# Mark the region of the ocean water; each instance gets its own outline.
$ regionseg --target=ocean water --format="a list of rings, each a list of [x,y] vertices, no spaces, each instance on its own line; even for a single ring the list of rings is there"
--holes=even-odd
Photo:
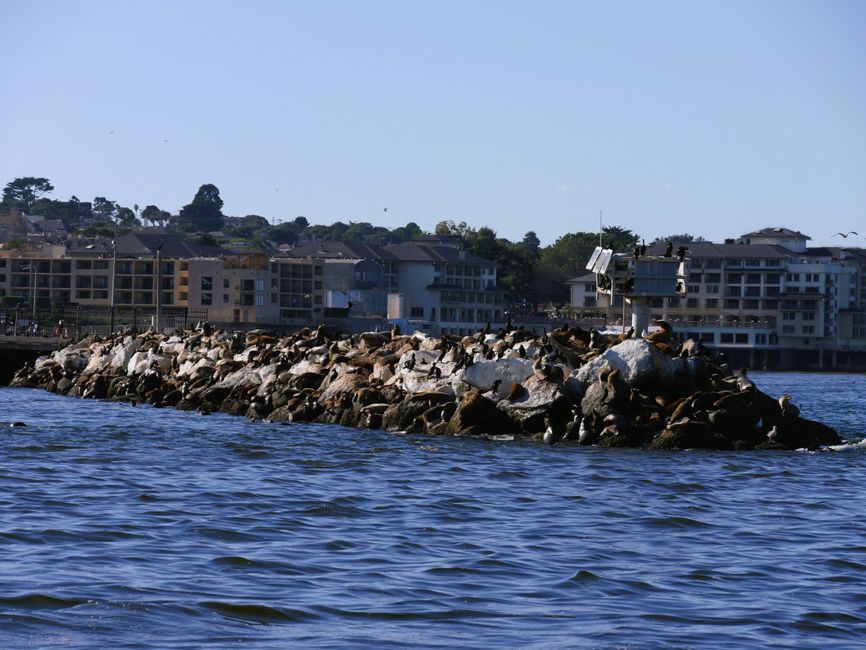
[[[817,452],[670,452],[555,446],[512,440],[412,436],[320,425],[251,423],[238,418],[60,397],[40,391],[3,388],[0,397],[0,648],[143,648],[314,647],[863,648],[866,641],[866,447],[855,443]],[[865,376],[755,373],[758,386],[772,395],[790,391],[805,416],[821,419],[853,441],[866,435]]]

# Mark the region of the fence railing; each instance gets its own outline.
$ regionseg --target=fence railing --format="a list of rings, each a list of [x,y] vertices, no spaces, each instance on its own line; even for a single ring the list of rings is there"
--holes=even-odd
[[[53,304],[48,307],[37,305],[35,309],[30,305],[19,304],[12,306],[0,306],[0,331],[7,336],[54,336],[64,338],[80,337],[89,334],[107,335],[116,331],[129,328],[140,330],[157,327],[161,331],[192,328],[198,321],[207,320],[207,308],[160,307],[158,317],[156,307],[136,307],[118,306],[112,307],[69,304]]]

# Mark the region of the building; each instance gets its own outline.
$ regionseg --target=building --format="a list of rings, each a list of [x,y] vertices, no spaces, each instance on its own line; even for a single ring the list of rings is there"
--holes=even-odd
[[[807,367],[821,368],[860,367],[866,364],[866,275],[866,250],[859,248],[808,248],[809,236],[784,228],[766,228],[720,244],[705,242],[688,242],[688,269],[686,293],[683,297],[659,298],[651,301],[652,317],[664,319],[687,336],[701,340],[707,347],[726,351],[744,365],[774,368]],[[586,291],[587,278],[583,277],[571,281],[573,296]],[[608,310],[609,323],[621,318],[621,308]],[[662,247],[650,247],[648,254],[662,254]]]
[[[326,322],[351,330],[376,329],[390,320],[398,321],[408,330],[421,329],[436,334],[467,334],[489,323],[504,323],[505,294],[496,284],[496,264],[446,243],[415,242],[377,246],[353,242],[313,242],[276,254],[231,252],[217,247],[196,245],[158,228],[136,231],[113,240],[71,238],[55,244],[44,242],[24,250],[0,250],[0,299],[8,303],[26,302],[42,310],[55,304],[149,310],[155,313],[171,308],[207,310],[207,319],[216,324],[297,327]]]

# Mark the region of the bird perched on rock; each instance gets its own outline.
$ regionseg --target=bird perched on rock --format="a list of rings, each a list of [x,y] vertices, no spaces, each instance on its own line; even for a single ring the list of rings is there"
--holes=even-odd
[[[431,367],[428,372],[427,376],[428,380],[430,378],[437,379],[441,378],[442,371],[437,365],[437,361],[434,361]]]
[[[415,366],[416,362],[416,356],[414,352],[413,352],[410,359],[405,362],[404,361],[403,367],[408,370],[413,370]]]
[[[772,429],[767,433],[767,437],[769,441],[774,442],[778,442],[781,436],[781,435],[776,425],[773,425]]]

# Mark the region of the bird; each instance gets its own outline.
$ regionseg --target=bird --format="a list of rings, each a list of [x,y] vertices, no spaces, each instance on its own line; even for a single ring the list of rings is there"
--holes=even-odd
[[[776,425],[773,425],[772,429],[767,433],[767,437],[769,441],[773,442],[777,442],[779,439],[781,434],[778,430]]]
[[[114,130],[110,130],[109,132],[108,130],[108,134],[115,134],[115,131]]]
[[[665,252],[663,256],[666,257],[672,257],[673,245],[673,244],[670,240],[667,244]]]
[[[834,234],[833,237],[838,236],[840,236],[846,239],[847,239],[849,235],[854,234],[860,236],[858,235],[860,234],[855,231],[849,231],[846,233],[839,232]]]
[[[388,210],[388,208],[387,207],[382,210],[385,212],[389,211]]]

